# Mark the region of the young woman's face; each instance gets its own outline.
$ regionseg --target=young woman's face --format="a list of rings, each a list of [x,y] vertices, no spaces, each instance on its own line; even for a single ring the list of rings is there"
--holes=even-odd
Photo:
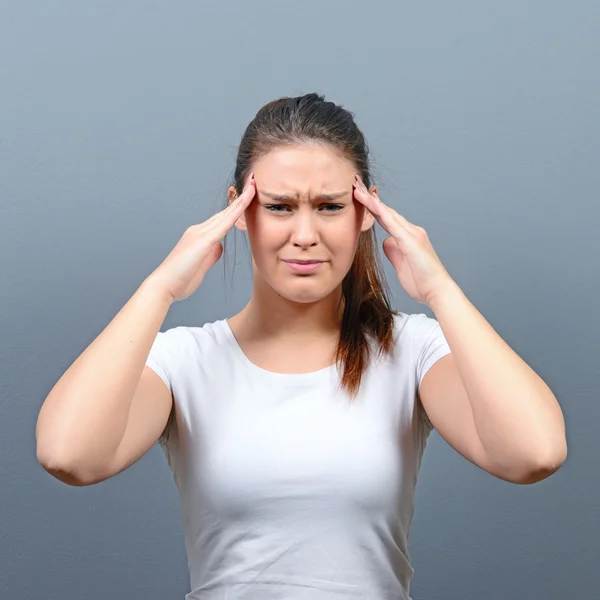
[[[252,252],[255,277],[259,275],[277,292],[288,299],[300,302],[314,302],[330,294],[341,282],[349,270],[353,261],[360,233],[369,229],[374,224],[374,217],[353,195],[353,185],[356,169],[351,162],[335,153],[328,145],[301,144],[278,148],[263,156],[253,166],[257,193],[236,226],[240,230],[247,231]],[[315,268],[306,273],[285,261],[314,260],[323,261]],[[230,199],[234,189],[230,188]]]

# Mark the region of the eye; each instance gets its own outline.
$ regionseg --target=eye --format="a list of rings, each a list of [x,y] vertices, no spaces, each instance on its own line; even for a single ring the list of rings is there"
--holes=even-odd
[[[331,204],[327,203],[320,206],[322,207],[326,207],[330,210],[326,210],[325,212],[337,212],[343,209],[345,205],[339,205]],[[290,208],[286,205],[282,204],[276,205],[265,205],[265,207],[268,211],[275,212],[284,212],[284,211],[276,209],[281,208]]]

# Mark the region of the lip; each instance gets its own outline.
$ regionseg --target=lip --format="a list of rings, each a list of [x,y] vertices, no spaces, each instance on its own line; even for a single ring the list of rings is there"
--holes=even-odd
[[[324,261],[294,261],[284,260],[285,264],[286,262],[292,270],[299,273],[309,273],[315,271]]]

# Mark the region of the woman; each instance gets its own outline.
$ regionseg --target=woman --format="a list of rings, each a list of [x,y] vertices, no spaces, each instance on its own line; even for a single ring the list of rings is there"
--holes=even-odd
[[[37,432],[38,458],[49,473],[72,485],[90,485],[123,471],[159,441],[166,455],[179,491],[191,580],[189,599],[346,598],[407,599],[413,572],[407,552],[415,486],[425,444],[433,426],[460,454],[493,475],[519,484],[539,481],[559,468],[566,456],[564,421],[558,403],[544,382],[514,353],[467,300],[439,260],[425,231],[382,203],[371,181],[366,141],[348,111],[315,94],[268,102],[243,133],[227,207],[204,223],[190,227],[163,263],[151,274],[117,316],[59,380],[40,409]],[[191,296],[223,252],[221,240],[232,226],[248,234],[252,255],[254,289],[250,301],[237,315],[198,327],[176,327],[159,332],[171,303]],[[409,297],[430,307],[438,319],[392,311],[378,259],[374,220],[390,234],[382,246]]]

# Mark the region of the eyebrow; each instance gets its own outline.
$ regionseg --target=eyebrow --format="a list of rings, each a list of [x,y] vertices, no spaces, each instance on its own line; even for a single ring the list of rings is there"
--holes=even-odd
[[[282,202],[286,201],[297,200],[299,199],[299,194],[292,195],[286,194],[277,194],[261,190],[259,190],[259,194],[266,196],[273,200]],[[319,194],[314,198],[323,200],[334,201],[344,196],[346,196],[350,193],[347,191],[337,193],[329,194]]]

